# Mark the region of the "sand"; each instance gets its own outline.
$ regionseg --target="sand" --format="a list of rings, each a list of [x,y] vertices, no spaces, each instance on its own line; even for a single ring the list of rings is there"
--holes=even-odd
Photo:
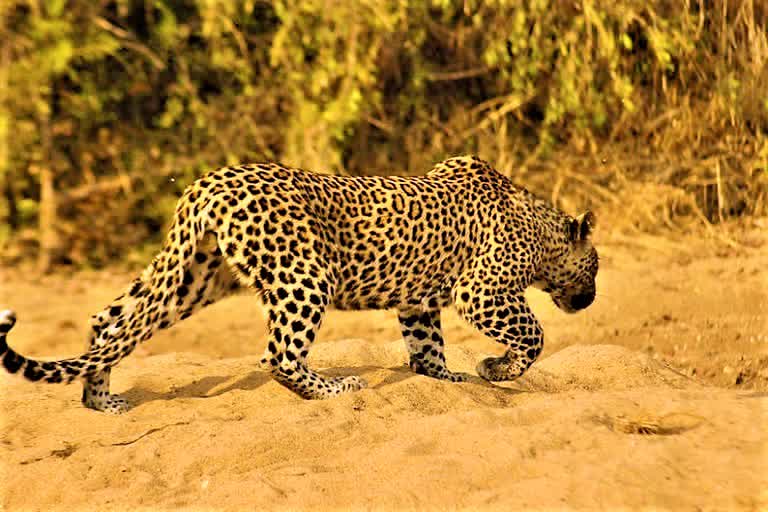
[[[564,315],[541,293],[529,297],[544,326],[548,344],[541,360],[518,382],[493,385],[476,378],[458,385],[411,374],[393,312],[331,312],[311,356],[312,365],[332,375],[361,375],[370,382],[367,390],[326,401],[304,401],[270,379],[257,363],[264,346],[264,329],[259,306],[249,297],[231,298],[158,335],[113,371],[113,388],[136,405],[126,416],[106,416],[80,407],[80,387],[31,384],[14,377],[0,375],[0,412],[4,421],[0,443],[0,507],[4,510],[286,510],[455,510],[585,509],[758,510],[768,508],[768,310],[765,263],[758,251],[712,252],[693,245],[688,252],[619,244],[604,248],[596,305],[580,315]],[[104,305],[127,281],[127,273],[101,271],[32,279],[10,268],[0,272],[0,307],[14,307],[20,316],[9,343],[31,356],[61,356],[76,354],[83,346],[88,313]],[[447,361],[452,370],[474,373],[476,361],[501,351],[446,310]]]

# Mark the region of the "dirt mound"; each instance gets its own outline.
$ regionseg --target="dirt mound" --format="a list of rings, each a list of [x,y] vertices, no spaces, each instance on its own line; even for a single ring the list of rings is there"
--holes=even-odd
[[[572,345],[543,360],[532,368],[521,380],[528,388],[552,392],[578,389],[585,390],[624,390],[647,386],[666,386],[677,388],[696,385],[695,381],[664,364],[644,354],[616,345]]]

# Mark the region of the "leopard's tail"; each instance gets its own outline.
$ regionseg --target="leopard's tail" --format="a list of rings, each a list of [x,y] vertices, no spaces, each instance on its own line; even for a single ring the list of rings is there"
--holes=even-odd
[[[172,226],[162,250],[140,276],[133,280],[127,289],[103,310],[91,317],[91,331],[87,352],[77,357],[52,361],[41,361],[24,357],[7,345],[7,335],[16,322],[16,314],[10,310],[0,310],[0,355],[4,369],[13,374],[22,374],[27,380],[54,383],[65,383],[95,375],[115,365],[134,350],[137,343],[149,339],[156,330],[164,328],[189,314],[196,304],[190,288],[192,277],[190,271],[195,260],[215,260],[220,254],[217,248],[213,256],[197,252],[199,243],[208,229],[207,222],[210,206],[200,193],[197,182],[187,189],[177,205]]]

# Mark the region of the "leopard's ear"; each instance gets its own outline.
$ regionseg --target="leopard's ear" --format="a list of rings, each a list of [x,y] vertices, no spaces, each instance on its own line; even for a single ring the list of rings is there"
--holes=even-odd
[[[587,211],[569,222],[569,237],[572,242],[584,241],[590,238],[593,228],[596,223],[596,217],[593,212]]]

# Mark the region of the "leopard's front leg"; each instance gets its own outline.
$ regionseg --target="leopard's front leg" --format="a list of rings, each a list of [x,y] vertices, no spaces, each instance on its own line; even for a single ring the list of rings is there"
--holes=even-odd
[[[457,309],[464,318],[485,335],[507,346],[505,354],[500,357],[486,358],[477,365],[477,371],[480,376],[489,381],[517,380],[535,361],[543,350],[543,331],[522,293],[505,295],[485,296],[480,293],[472,293],[466,289],[457,289],[455,301]]]
[[[440,320],[440,310],[428,310],[417,310],[398,311],[398,318],[400,322],[401,330],[409,355],[409,366],[416,373],[443,380],[458,382],[466,381],[468,376],[462,373],[452,372],[446,367],[444,352],[444,343]]]

